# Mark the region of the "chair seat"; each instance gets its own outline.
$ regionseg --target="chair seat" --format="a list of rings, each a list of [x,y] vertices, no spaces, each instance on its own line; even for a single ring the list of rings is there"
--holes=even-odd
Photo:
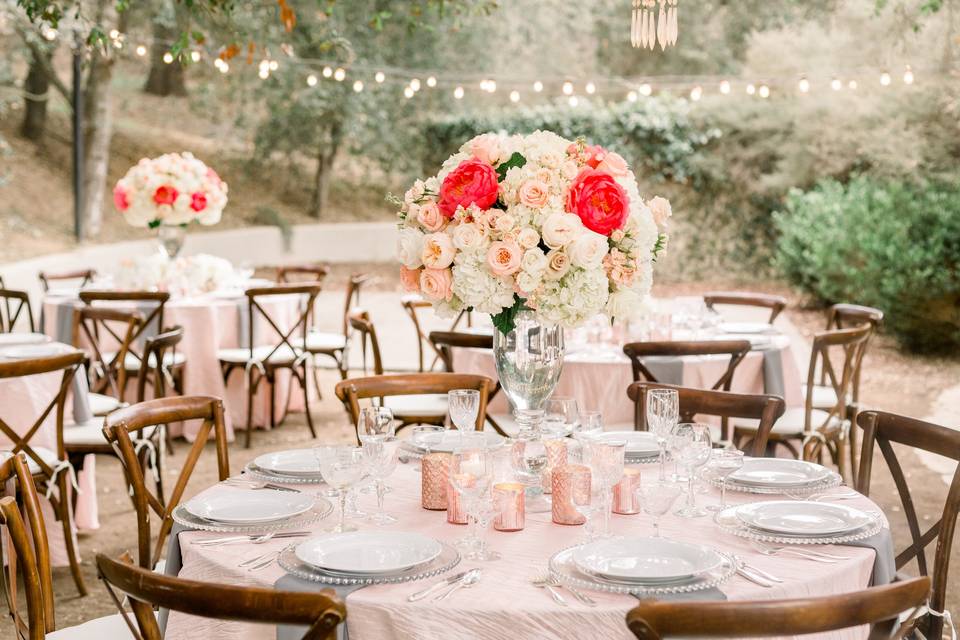
[[[108,444],[103,434],[103,421],[94,419],[87,422],[78,424],[74,423],[69,423],[64,425],[64,442],[65,446],[104,445]],[[158,426],[150,426],[142,430],[137,438],[151,437]]]
[[[812,406],[816,408],[829,410],[837,406],[837,397],[835,389],[831,386],[827,385],[815,385],[813,389],[812,398]],[[805,383],[802,387],[803,398],[806,398],[808,388]],[[852,400],[848,395],[848,403]]]
[[[30,446],[46,464],[51,467],[56,467],[60,461],[55,451],[42,447]],[[41,470],[39,466],[35,461],[32,456],[27,455],[28,469],[30,473],[34,475],[39,474]],[[0,451],[0,463],[6,461],[12,454],[8,451]]]
[[[88,402],[91,413],[95,416],[104,416],[126,404],[111,396],[95,393],[88,393]]]
[[[75,626],[65,628],[46,634],[46,640],[117,640],[125,638],[135,638],[120,613],[92,620]]]
[[[333,351],[345,349],[346,344],[346,340],[345,336],[338,334],[313,331],[308,333],[306,342],[307,350],[312,352],[321,351]]]
[[[773,426],[771,433],[783,436],[794,436],[801,439],[804,432],[805,410],[801,407],[787,408],[783,415]],[[811,409],[811,429],[821,428],[829,420],[830,426],[838,423],[836,416],[830,416],[829,412],[819,409]],[[743,430],[756,430],[759,420],[753,420],[737,419],[735,428]]]
[[[164,353],[163,360],[164,365],[168,367],[183,365],[186,361],[185,353],[168,351]],[[136,356],[129,352],[125,354],[124,363],[124,369],[128,372],[137,372],[140,368],[141,360]],[[151,369],[156,367],[156,358],[154,352],[148,355],[148,365]],[[104,361],[111,362],[115,356],[115,352],[104,352],[103,357]]]
[[[253,355],[252,360],[256,362],[275,364],[290,364],[297,358],[297,354],[287,346],[285,345],[271,353],[274,349],[275,345],[266,345],[253,348]],[[229,348],[218,350],[218,358],[221,362],[225,362],[235,364],[242,364],[251,360],[251,351],[247,348]]]
[[[395,417],[400,418],[407,416],[441,417],[446,415],[448,410],[447,396],[436,394],[417,394],[386,397],[383,404],[392,411]]]

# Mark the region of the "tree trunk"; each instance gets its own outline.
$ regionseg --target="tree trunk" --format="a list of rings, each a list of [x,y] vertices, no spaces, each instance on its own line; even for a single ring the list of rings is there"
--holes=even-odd
[[[335,119],[329,126],[326,136],[322,136],[317,155],[317,168],[314,185],[314,190],[310,207],[310,214],[320,220],[328,205],[329,189],[336,155],[342,140],[342,123]]]
[[[50,63],[50,54],[35,47],[32,51],[31,61],[28,72],[24,82],[24,116],[21,128],[21,134],[26,138],[33,141],[39,141],[44,136],[47,118],[48,92],[50,88],[50,79],[47,73]],[[46,60],[39,59],[38,56],[46,56]]]
[[[169,52],[171,45],[180,36],[179,19],[178,26],[171,26],[158,18],[153,21],[153,42],[150,53],[151,63],[149,74],[144,89],[146,93],[164,97],[173,95],[178,96],[187,96],[185,81],[184,66],[178,59],[168,64],[163,59],[164,55]]]

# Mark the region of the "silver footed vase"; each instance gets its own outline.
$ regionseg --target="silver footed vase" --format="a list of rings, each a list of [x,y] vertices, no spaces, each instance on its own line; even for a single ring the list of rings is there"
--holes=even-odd
[[[530,409],[541,409],[544,403],[553,393],[562,371],[564,356],[564,340],[563,329],[558,325],[546,325],[540,322],[531,310],[523,310],[517,313],[513,330],[506,334],[494,329],[493,348],[497,372],[501,386],[508,397],[514,412]]]

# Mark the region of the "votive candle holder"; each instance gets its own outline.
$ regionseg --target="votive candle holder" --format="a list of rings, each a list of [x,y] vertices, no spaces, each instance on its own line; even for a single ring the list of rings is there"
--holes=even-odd
[[[624,469],[624,474],[619,482],[613,488],[613,504],[612,509],[613,513],[624,515],[632,515],[640,513],[640,506],[636,491],[640,487],[641,481],[641,473],[639,469],[628,467]]]
[[[587,519],[576,509],[575,502],[583,502],[590,499],[591,483],[591,473],[589,467],[582,465],[566,465],[554,470],[552,477],[552,522],[563,525],[583,525]]]
[[[448,503],[447,495],[449,480],[449,469],[451,464],[452,456],[447,453],[429,453],[422,458],[421,489],[421,504],[424,509],[433,510],[446,510]]]
[[[493,525],[495,530],[509,532],[523,530],[525,523],[525,502],[524,485],[517,483],[496,483],[492,489],[492,496],[498,512],[494,519]]]

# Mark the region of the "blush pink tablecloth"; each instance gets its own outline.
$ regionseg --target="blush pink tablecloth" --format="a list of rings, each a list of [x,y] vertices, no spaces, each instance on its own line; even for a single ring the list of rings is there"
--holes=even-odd
[[[462,562],[457,571],[479,566],[484,570],[480,583],[443,601],[408,603],[405,598],[433,581],[365,587],[346,596],[350,640],[514,639],[525,640],[596,638],[627,640],[632,637],[625,625],[625,614],[637,601],[631,596],[590,592],[599,605],[591,609],[567,597],[570,607],[557,606],[546,592],[531,585],[529,579],[545,568],[551,554],[582,541],[584,528],[551,524],[549,514],[527,514],[526,529],[514,533],[488,532],[488,542],[504,559],[486,563]],[[669,515],[662,518],[662,532],[667,538],[712,545],[738,554],[749,563],[783,578],[784,583],[768,590],[736,576],[719,587],[730,600],[823,596],[861,590],[869,584],[875,552],[863,547],[831,546],[826,550],[848,558],[835,564],[823,564],[802,559],[760,555],[747,540],[720,531],[709,517],[690,520]],[[236,585],[272,586],[285,572],[275,564],[252,573],[236,566],[241,562],[267,551],[282,549],[289,541],[273,541],[260,545],[242,544],[214,547],[193,545],[196,541],[218,537],[224,534],[189,531],[179,535],[183,564],[179,577]],[[388,482],[395,488],[387,497],[387,509],[399,518],[397,523],[383,528],[360,522],[360,528],[388,531],[417,531],[451,543],[465,533],[465,527],[447,524],[445,511],[427,511],[420,507],[420,477],[410,465],[401,465]],[[272,640],[276,633],[274,626],[220,622],[171,613],[165,637],[181,640],[219,638],[239,640]],[[651,535],[653,529],[647,515],[612,516],[612,531],[618,535]],[[863,628],[803,638],[850,640],[866,638]],[[843,503],[876,511],[878,507],[865,497]],[[758,497],[730,492],[727,499],[732,503],[752,501]],[[717,492],[697,496],[700,501],[717,502]],[[645,479],[657,473],[655,465],[644,469]],[[243,491],[217,486],[206,491]],[[324,521],[311,528],[318,532],[330,524]],[[360,507],[373,509],[372,503]]]
[[[172,299],[165,306],[164,323],[167,327],[179,325],[185,330],[178,351],[186,356],[185,374],[185,395],[207,395],[223,398],[226,411],[225,419],[228,438],[233,439],[235,429],[246,429],[246,382],[242,366],[234,370],[228,384],[224,383],[217,354],[219,348],[247,347],[241,332],[247,323],[240,315],[247,315],[246,298],[227,297],[208,295],[190,298]],[[58,326],[58,314],[64,311],[58,307],[78,305],[76,298],[48,297],[44,303],[44,332],[57,339],[70,341],[70,337],[57,335],[63,332],[62,326]],[[264,306],[281,328],[285,329],[297,319],[297,297],[290,295],[264,302]],[[253,426],[269,428],[269,390],[267,384],[261,383],[254,404]],[[276,421],[282,420],[290,390],[291,377],[288,372],[280,371],[276,388]],[[259,317],[255,317],[254,334],[263,344],[276,339],[274,331]],[[199,428],[198,423],[170,426],[174,435],[183,435],[191,441]],[[291,411],[302,411],[304,407],[303,397],[298,385],[294,382],[289,405]],[[128,386],[127,401],[135,401],[136,384],[134,379]]]

